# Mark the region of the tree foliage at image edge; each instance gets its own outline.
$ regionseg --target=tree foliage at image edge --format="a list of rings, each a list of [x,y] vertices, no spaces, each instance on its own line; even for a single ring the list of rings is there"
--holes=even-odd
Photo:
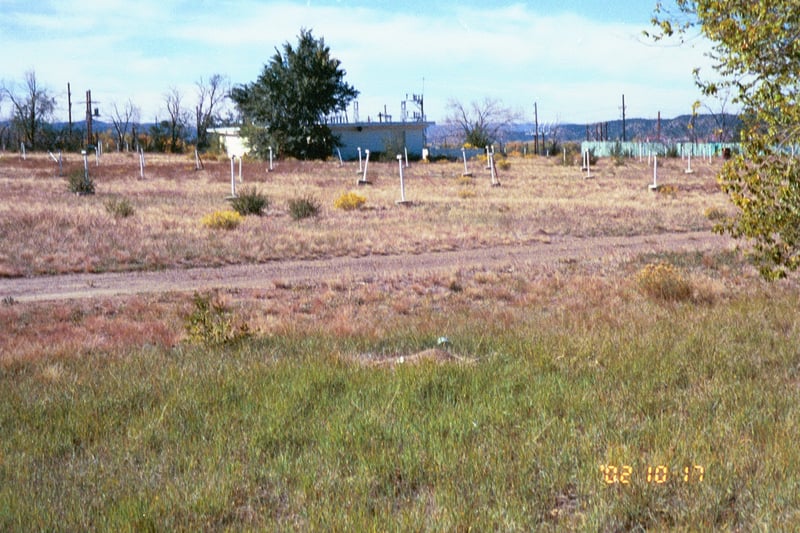
[[[271,145],[281,154],[304,159],[321,159],[329,156],[337,145],[337,140],[328,126],[324,124],[324,118],[332,113],[345,110],[348,104],[357,97],[358,91],[344,81],[345,71],[340,68],[341,62],[330,55],[330,49],[325,44],[324,39],[315,39],[310,30],[301,29],[296,48],[287,42],[283,46],[283,53],[278,49],[255,82],[233,88],[231,97],[242,113],[248,126],[242,130],[253,148],[260,156],[265,157]]]
[[[695,79],[706,96],[713,96],[726,89],[734,91],[734,103],[741,105],[743,126],[741,134],[742,151],[724,166],[719,177],[722,188],[738,209],[737,215],[719,225],[715,230],[730,233],[733,237],[750,239],[753,245],[751,253],[762,275],[768,279],[781,278],[800,267],[800,182],[794,148],[800,129],[800,106],[797,98],[800,86],[800,3],[793,1],[753,2],[749,0],[674,0],[674,11],[659,2],[652,21],[659,31],[653,36],[656,40],[677,35],[684,39],[695,29],[713,43],[712,56],[720,81],[708,81],[695,69]]]

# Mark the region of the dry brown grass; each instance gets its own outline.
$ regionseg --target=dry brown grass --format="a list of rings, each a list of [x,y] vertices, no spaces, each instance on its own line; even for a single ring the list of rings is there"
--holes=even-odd
[[[180,317],[186,305],[186,299],[167,296],[143,297],[137,297],[56,303],[0,304],[0,328],[4,333],[0,338],[0,365],[4,366],[44,358],[56,359],[78,357],[92,352],[125,353],[130,349],[140,349],[147,346],[170,347],[177,343],[182,335]]]
[[[25,160],[0,154],[0,275],[12,276],[83,271],[151,269],[288,259],[448,250],[541,240],[552,234],[612,235],[710,229],[708,209],[727,209],[725,197],[717,190],[712,167],[699,166],[695,174],[684,177],[680,161],[666,163],[661,173],[674,172],[679,186],[674,197],[649,193],[647,167],[631,162],[622,167],[598,164],[595,181],[582,180],[579,169],[541,158],[513,158],[512,170],[500,176],[504,186],[491,189],[488,174],[472,178],[474,197],[463,199],[458,194],[464,187],[460,163],[413,164],[407,171],[407,196],[416,203],[412,210],[394,207],[400,189],[394,164],[370,164],[372,186],[357,189],[367,198],[367,208],[348,212],[332,208],[334,199],[353,188],[358,177],[351,167],[328,163],[279,162],[276,172],[267,174],[262,163],[244,162],[245,184],[255,183],[270,199],[270,208],[264,217],[246,217],[239,228],[224,233],[202,227],[202,216],[226,207],[230,185],[229,162],[207,162],[204,171],[194,172],[192,160],[175,156],[148,157],[146,180],[139,180],[136,159],[125,154],[107,154],[93,171],[98,193],[93,197],[78,197],[68,192],[65,179],[54,176],[55,167],[46,155],[36,154]],[[634,281],[641,264],[620,267],[618,260],[588,265],[568,261],[558,265],[512,265],[491,269],[461,269],[435,273],[416,270],[354,283],[343,279],[297,284],[276,279],[259,289],[229,291],[222,295],[238,318],[257,334],[305,333],[379,340],[405,327],[432,338],[448,333],[449,324],[460,316],[483,317],[491,330],[500,330],[536,309],[555,323],[569,316],[586,317],[586,322],[619,322],[646,304]],[[28,360],[73,357],[91,352],[120,353],[148,346],[172,346],[185,338],[184,320],[192,304],[190,295],[166,294],[51,303],[3,303],[0,307],[0,364],[7,365]],[[710,257],[687,271],[699,302],[714,302],[742,283],[742,272]],[[323,206],[320,218],[294,222],[288,214],[287,201],[305,194],[319,199]],[[103,202],[109,197],[129,199],[136,214],[123,220],[108,213]],[[54,362],[45,379],[62,380],[63,369]]]
[[[557,158],[513,158],[510,170],[499,175],[503,186],[491,189],[488,175],[475,175],[471,198],[462,198],[461,163],[413,164],[406,172],[406,195],[416,206],[401,210],[394,205],[400,194],[395,164],[370,164],[371,186],[358,189],[367,199],[366,209],[348,212],[332,208],[335,198],[355,187],[357,178],[353,164],[340,167],[337,163],[281,161],[273,173],[266,173],[264,163],[245,161],[243,171],[245,184],[256,184],[271,202],[265,217],[249,217],[235,231],[219,233],[202,227],[201,217],[229,206],[225,199],[230,191],[230,163],[208,161],[203,171],[194,171],[193,161],[184,156],[148,156],[145,180],[139,180],[137,160],[131,154],[108,154],[90,168],[98,190],[96,196],[78,197],[68,192],[65,178],[55,177],[55,165],[46,154],[30,154],[25,162],[8,153],[0,156],[0,187],[5,192],[0,202],[0,275],[11,276],[74,272],[117,271],[225,264],[274,260],[449,250],[538,241],[542,234],[599,235],[625,235],[708,229],[713,225],[706,214],[709,209],[726,209],[726,200],[713,179],[717,164],[698,163],[695,174],[686,176],[680,160],[666,162],[660,172],[677,185],[675,195],[649,194],[647,165],[631,161],[620,168],[605,160],[592,169],[598,178],[584,181],[578,168],[559,166]],[[322,202],[321,217],[294,222],[286,206],[291,198],[308,195]],[[119,220],[107,212],[103,202],[110,197],[128,199],[136,214]],[[65,155],[67,168],[81,165],[79,155]]]

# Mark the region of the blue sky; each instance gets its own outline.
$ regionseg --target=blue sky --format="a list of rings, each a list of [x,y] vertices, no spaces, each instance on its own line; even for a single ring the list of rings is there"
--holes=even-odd
[[[66,85],[71,82],[74,102],[80,102],[89,88],[103,115],[109,115],[112,104],[122,105],[130,99],[140,109],[142,122],[165,117],[164,95],[173,87],[181,91],[186,109],[195,107],[197,81],[217,73],[227,76],[233,85],[254,81],[276,48],[295,41],[301,27],[311,29],[316,37],[323,37],[348,74],[346,80],[359,90],[359,117],[375,119],[385,107],[397,119],[400,115],[400,102],[413,93],[424,93],[427,118],[443,123],[450,99],[468,103],[490,97],[517,111],[525,121],[533,119],[533,103],[537,102],[540,123],[584,123],[621,118],[621,96],[625,94],[628,117],[669,117],[690,112],[692,103],[700,97],[691,77],[695,66],[711,71],[704,40],[695,40],[688,46],[654,45],[641,36],[648,29],[654,0],[620,0],[609,2],[580,0],[488,1],[285,0],[279,1],[235,0],[0,0],[0,78],[6,85],[21,82],[26,71],[35,70],[38,79],[59,101],[58,117],[66,117]],[[0,104],[0,117],[9,113],[7,102]],[[73,116],[82,109],[73,102]]]

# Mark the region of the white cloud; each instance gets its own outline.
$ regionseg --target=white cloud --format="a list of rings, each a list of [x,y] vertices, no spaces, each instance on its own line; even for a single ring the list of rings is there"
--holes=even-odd
[[[546,116],[574,122],[614,119],[623,91],[631,102],[631,111],[661,108],[666,115],[687,109],[698,95],[690,74],[695,66],[709,66],[700,49],[659,47],[645,42],[640,33],[648,24],[599,23],[574,14],[543,15],[521,3],[499,8],[454,7],[450,14],[432,16],[420,11],[393,12],[372,8],[279,1],[169,2],[150,0],[134,3],[117,0],[65,0],[35,3],[33,7],[11,9],[0,26],[4,36],[4,53],[0,61],[0,72],[20,79],[26,70],[35,69],[40,78],[60,93],[69,81],[75,93],[90,87],[100,100],[123,102],[130,98],[142,108],[142,116],[155,116],[163,106],[163,94],[172,86],[184,88],[188,104],[195,80],[219,72],[237,83],[253,82],[276,48],[295,41],[301,27],[312,29],[316,37],[323,37],[348,74],[347,81],[360,90],[360,116],[375,115],[387,104],[392,115],[399,116],[399,103],[406,93],[420,93],[424,81],[428,118],[442,119],[448,98],[470,101],[488,96],[531,113],[533,101],[538,101]]]

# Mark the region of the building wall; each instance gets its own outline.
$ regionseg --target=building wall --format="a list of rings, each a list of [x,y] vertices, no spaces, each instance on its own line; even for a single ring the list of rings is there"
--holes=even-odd
[[[342,145],[340,149],[342,158],[346,160],[354,160],[358,158],[358,149],[360,146],[363,156],[365,149],[373,153],[392,153],[389,155],[403,154],[404,147],[408,152],[410,158],[420,158],[425,144],[425,130],[431,123],[414,122],[392,123],[369,123],[360,123],[328,124],[333,133],[338,136]],[[230,157],[234,156],[239,157],[249,152],[249,148],[243,138],[239,136],[239,128],[216,128],[209,131],[218,135],[222,146]]]
[[[358,159],[358,148],[360,147],[363,155],[365,150],[375,153],[403,154],[404,148],[408,150],[409,157],[417,158],[422,156],[422,150],[425,146],[425,130],[431,123],[411,122],[405,123],[359,123],[333,124],[329,125],[333,133],[338,136],[342,145],[340,149],[343,159],[349,160]]]

